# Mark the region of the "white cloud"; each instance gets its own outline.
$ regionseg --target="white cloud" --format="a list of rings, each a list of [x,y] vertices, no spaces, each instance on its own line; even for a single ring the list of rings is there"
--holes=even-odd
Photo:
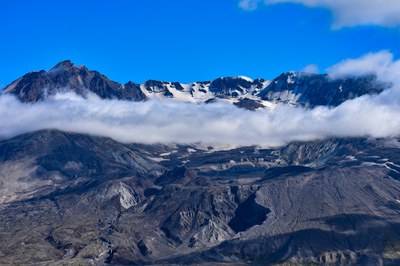
[[[373,74],[377,75],[381,80],[385,81],[389,81],[400,85],[399,75],[400,71],[400,60],[394,61],[393,54],[387,51],[381,51],[376,53],[370,53],[356,59],[348,59],[341,62],[329,68],[328,69],[328,73],[333,77],[341,76],[346,75],[352,75]]]
[[[156,102],[138,103],[104,100],[76,100],[70,99],[56,100],[32,105],[19,103],[16,99],[9,96],[2,96],[0,100],[1,112],[5,121],[0,127],[0,136],[9,137],[23,133],[48,128],[55,128],[66,131],[70,131],[111,137],[119,141],[126,142],[157,143],[189,143],[198,142],[241,145],[247,145],[256,144],[269,146],[278,145],[295,140],[306,140],[328,136],[364,136],[368,135],[378,137],[393,136],[400,132],[400,121],[395,117],[400,117],[400,108],[387,108],[383,105],[378,104],[368,96],[347,103],[337,108],[333,109],[322,107],[311,110],[296,109],[284,106],[273,111],[266,111],[252,112],[243,110],[227,104],[198,105],[168,102]]]
[[[329,9],[332,12],[334,20],[333,24],[333,28],[338,28],[361,25],[395,26],[400,25],[400,1],[396,0],[264,0],[265,4],[290,3],[302,4],[309,7],[320,7]],[[254,10],[255,8],[261,0],[242,0],[239,5],[243,8],[249,10]]]
[[[309,73],[313,74],[317,74],[319,73],[319,69],[318,65],[314,64],[309,64],[311,65],[308,65],[301,70],[301,72]]]
[[[256,9],[257,8],[260,1],[258,0],[241,0],[239,3],[239,7],[243,9],[248,11],[252,11]]]

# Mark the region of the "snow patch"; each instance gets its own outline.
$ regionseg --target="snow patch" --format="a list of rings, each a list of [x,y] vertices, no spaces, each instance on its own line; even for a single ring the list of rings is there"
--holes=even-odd
[[[287,83],[290,84],[294,84],[295,83],[293,79],[292,80],[292,76],[289,75],[287,79]]]
[[[248,77],[244,76],[237,76],[238,80],[239,79],[245,80],[249,82],[253,82],[254,80]]]

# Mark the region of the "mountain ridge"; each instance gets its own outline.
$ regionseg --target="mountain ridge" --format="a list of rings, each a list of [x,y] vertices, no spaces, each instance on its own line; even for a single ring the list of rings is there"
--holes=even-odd
[[[312,74],[300,72],[286,72],[271,80],[266,80],[261,78],[253,79],[244,76],[228,77],[222,77],[209,81],[191,82],[193,83],[168,82],[156,80],[149,80],[141,84],[130,81],[124,84],[111,80],[106,76],[95,70],[90,70],[84,66],[76,66],[68,59],[57,64],[48,71],[43,70],[30,72],[14,81],[3,89],[2,94],[8,93],[14,95],[23,102],[35,102],[44,100],[50,95],[62,92],[71,91],[86,98],[89,93],[93,93],[103,99],[114,99],[132,101],[146,101],[152,99],[163,99],[167,98],[182,102],[201,103],[208,103],[216,101],[220,101],[232,103],[242,108],[253,110],[264,108],[270,108],[280,103],[311,108],[318,106],[337,106],[345,101],[367,94],[379,94],[390,85],[379,81],[372,75],[344,77],[333,79],[326,74]]]

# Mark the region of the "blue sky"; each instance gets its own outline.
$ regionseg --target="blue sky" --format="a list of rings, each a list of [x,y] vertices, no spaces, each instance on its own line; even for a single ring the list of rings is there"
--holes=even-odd
[[[309,64],[317,64],[322,73],[328,67],[346,58],[355,58],[367,53],[387,50],[393,53],[396,59],[400,54],[400,32],[397,21],[374,22],[358,23],[338,21],[338,8],[330,6],[322,5],[314,7],[291,3],[267,4],[259,3],[243,9],[243,2],[260,2],[256,0],[242,1],[242,9],[238,0],[120,0],[115,1],[95,0],[46,1],[42,0],[0,0],[0,88],[28,72],[34,70],[48,69],[61,60],[70,59],[77,65],[85,65],[92,69],[98,70],[112,79],[123,83],[128,81],[141,82],[150,79],[187,82],[201,80],[208,80],[223,76],[244,75],[255,78],[259,77],[272,78],[285,71],[302,69]],[[277,2],[302,2],[302,0],[290,1],[273,0]]]

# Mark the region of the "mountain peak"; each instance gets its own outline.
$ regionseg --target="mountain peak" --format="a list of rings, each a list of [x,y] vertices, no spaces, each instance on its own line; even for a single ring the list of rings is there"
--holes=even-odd
[[[74,65],[72,61],[70,60],[66,60],[62,61],[58,63],[53,67],[51,68],[49,72],[58,71],[56,70],[64,69],[68,69],[74,67]]]

